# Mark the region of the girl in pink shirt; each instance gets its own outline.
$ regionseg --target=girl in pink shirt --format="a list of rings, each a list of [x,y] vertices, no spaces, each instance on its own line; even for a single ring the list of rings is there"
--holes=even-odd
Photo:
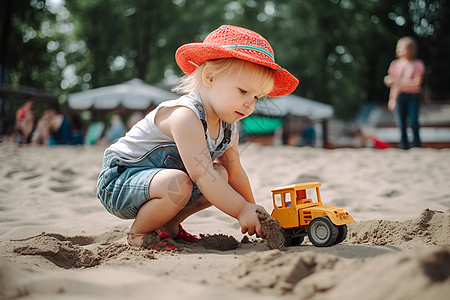
[[[398,58],[391,63],[388,70],[388,74],[384,79],[385,85],[391,88],[389,96],[388,109],[391,111],[397,111],[401,133],[401,141],[400,145],[402,149],[408,149],[409,145],[407,133],[407,126],[408,120],[413,133],[413,147],[421,147],[419,132],[419,123],[418,119],[419,115],[420,96],[421,86],[425,69],[424,63],[420,60],[416,59],[417,49],[417,43],[412,37],[403,37],[397,42],[396,53]]]

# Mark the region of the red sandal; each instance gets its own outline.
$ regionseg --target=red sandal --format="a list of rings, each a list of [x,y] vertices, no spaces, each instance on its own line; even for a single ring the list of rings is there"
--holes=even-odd
[[[173,238],[174,240],[183,241],[189,243],[196,243],[201,239],[199,236],[186,232],[183,227],[179,223],[179,232],[177,236]],[[156,230],[157,234],[159,235],[161,239],[165,239],[170,238],[170,235],[162,228],[160,228]]]
[[[196,243],[201,239],[199,236],[186,232],[180,223],[179,227],[179,231],[178,235],[173,239],[177,240],[181,240],[190,243]]]

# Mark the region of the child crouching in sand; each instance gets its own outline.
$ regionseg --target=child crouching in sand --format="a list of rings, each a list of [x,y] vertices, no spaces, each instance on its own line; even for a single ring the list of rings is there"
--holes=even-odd
[[[255,210],[262,206],[256,205],[247,176],[239,160],[237,122],[253,113],[257,99],[264,96],[280,96],[292,93],[299,81],[287,71],[275,63],[271,46],[263,37],[252,31],[239,27],[223,25],[208,35],[202,43],[191,43],[181,46],[176,53],[176,62],[186,75],[176,90],[188,94],[174,100],[164,102],[133,126],[125,136],[105,150],[102,170],[99,176],[97,195],[106,209],[115,216],[126,219],[135,219],[127,239],[129,245],[148,249],[171,250],[177,248],[169,242],[169,238],[195,243],[199,238],[185,231],[180,224],[187,217],[212,205],[238,220],[243,233],[264,235]]]

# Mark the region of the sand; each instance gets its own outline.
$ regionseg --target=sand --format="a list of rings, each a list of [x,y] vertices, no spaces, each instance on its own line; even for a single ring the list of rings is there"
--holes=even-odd
[[[122,220],[108,214],[95,197],[96,179],[101,166],[103,149],[99,147],[23,147],[2,143],[0,147],[0,286],[0,299],[162,299],[327,299],[344,297],[348,299],[448,299],[450,290],[450,150],[420,149],[403,150],[346,149],[330,150],[289,147],[265,147],[254,144],[240,145],[242,163],[248,174],[257,202],[271,212],[272,202],[270,190],[276,187],[305,181],[320,181],[324,204],[339,206],[350,212],[357,222],[348,226],[348,238],[338,246],[317,248],[306,239],[301,246],[278,249],[269,241],[241,234],[238,222],[213,207],[198,213],[182,224],[187,231],[201,235],[204,240],[196,245],[178,243],[179,251],[162,252],[135,249],[126,245],[126,236],[132,221]]]
[[[275,220],[268,212],[258,208],[256,211],[259,220],[261,224],[262,229],[263,237],[267,245],[271,249],[278,249],[280,245],[279,246],[280,226],[278,220]]]

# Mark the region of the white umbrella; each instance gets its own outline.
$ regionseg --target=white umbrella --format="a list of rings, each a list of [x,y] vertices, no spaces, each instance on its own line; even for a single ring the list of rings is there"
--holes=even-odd
[[[70,108],[76,110],[86,110],[92,108],[103,110],[108,110],[113,109],[121,105],[126,108],[132,110],[145,110],[152,104],[157,105],[164,101],[178,98],[179,96],[176,94],[154,86],[146,84],[141,79],[134,79],[120,84],[92,89],[86,91],[69,94],[68,103]]]
[[[312,120],[319,120],[328,119],[332,117],[334,113],[334,108],[330,105],[326,104],[290,94],[282,97],[271,98],[261,101],[257,101],[254,113],[255,114],[276,118],[284,117],[288,115],[300,117],[307,117]]]

